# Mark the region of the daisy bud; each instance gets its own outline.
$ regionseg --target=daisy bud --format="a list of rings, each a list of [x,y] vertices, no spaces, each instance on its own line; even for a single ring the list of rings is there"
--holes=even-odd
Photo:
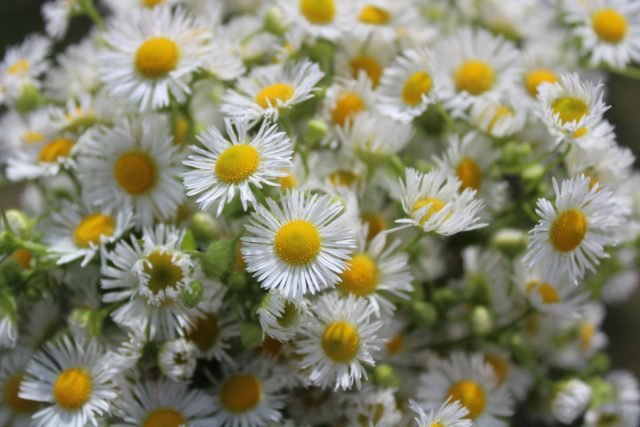
[[[283,36],[288,29],[282,16],[282,12],[279,8],[275,7],[271,7],[265,15],[263,23],[263,29],[267,32],[271,33],[278,36]]]
[[[190,285],[182,290],[181,297],[182,301],[187,307],[192,308],[197,306],[201,302],[203,293],[203,285],[201,281],[197,281],[190,282]]]
[[[247,283],[247,279],[246,274],[242,271],[236,271],[230,273],[228,277],[226,282],[228,286],[231,290],[240,291],[244,289]]]
[[[523,170],[522,175],[523,180],[527,183],[536,183],[544,176],[546,172],[544,167],[540,164],[534,164],[529,166],[528,166]]]
[[[400,384],[400,379],[391,365],[387,364],[381,364],[376,366],[374,370],[374,374],[375,382],[383,387],[397,388]]]
[[[521,164],[523,160],[531,154],[532,150],[529,144],[518,141],[510,141],[503,146],[501,156],[502,158],[502,162],[509,166],[517,166]]]
[[[472,311],[470,317],[470,325],[473,332],[478,335],[483,336],[489,334],[493,328],[494,322],[492,316],[489,310],[484,306],[476,306]]]
[[[554,417],[562,423],[569,424],[576,420],[585,410],[589,402],[591,395],[591,388],[581,380],[573,378],[558,385],[557,390],[551,402],[551,411]]]
[[[240,337],[242,345],[247,349],[255,348],[261,345],[262,341],[263,332],[261,328],[257,325],[253,323],[247,322],[243,322],[240,326]]]
[[[235,242],[231,240],[219,240],[210,244],[206,253],[201,256],[201,261],[204,272],[208,277],[219,278],[227,271],[231,265],[235,255]]]
[[[514,257],[526,250],[528,243],[528,234],[520,230],[508,228],[504,228],[497,231],[492,238],[492,243],[496,248],[509,257]]]
[[[430,328],[434,324],[437,319],[437,312],[434,306],[428,302],[420,301],[415,301],[412,307],[415,321],[423,327]]]
[[[192,341],[182,338],[171,341],[168,341],[162,345],[158,354],[158,364],[163,374],[174,381],[186,381],[191,378],[196,367],[197,361],[198,349]]]
[[[458,297],[452,289],[448,288],[437,289],[433,294],[433,300],[437,307],[442,309],[446,309],[454,304],[458,301]]]
[[[28,234],[31,229],[32,225],[32,221],[26,214],[19,210],[14,209],[6,210],[6,218],[11,229],[18,235],[23,237]]]
[[[307,129],[305,137],[305,140],[310,143],[314,143],[323,139],[328,131],[328,127],[326,122],[320,119],[312,119],[307,124]]]
[[[25,85],[22,89],[22,91],[16,102],[16,110],[22,114],[30,112],[34,110],[40,106],[44,102],[43,97],[39,89],[32,85]]]
[[[193,215],[191,223],[189,227],[197,241],[207,241],[214,240],[220,237],[221,230],[219,222],[210,214],[203,212],[198,212]]]

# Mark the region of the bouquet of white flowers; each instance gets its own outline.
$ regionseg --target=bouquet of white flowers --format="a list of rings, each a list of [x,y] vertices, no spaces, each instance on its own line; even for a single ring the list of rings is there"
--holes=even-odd
[[[610,369],[602,325],[606,306],[626,299],[635,288],[640,230],[640,173],[634,171],[632,151],[617,144],[613,127],[605,118],[605,71],[640,78],[640,2],[636,0],[103,0],[51,0],[42,7],[47,35],[33,35],[7,51],[0,66],[0,166],[4,182],[20,181],[20,206],[2,213],[0,241],[0,426],[257,427],[261,426],[494,427],[513,425],[638,426],[640,393],[636,379],[628,372]],[[78,44],[61,43],[75,16],[89,17],[95,25]]]

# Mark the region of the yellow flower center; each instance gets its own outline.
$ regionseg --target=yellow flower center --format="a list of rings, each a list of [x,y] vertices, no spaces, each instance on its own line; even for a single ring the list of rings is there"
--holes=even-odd
[[[369,24],[376,25],[382,25],[388,23],[391,17],[391,15],[385,10],[379,7],[372,5],[365,5],[361,10],[359,14],[358,19],[362,22]]]
[[[327,326],[322,337],[322,346],[325,353],[332,361],[340,363],[345,363],[349,362],[357,355],[359,347],[359,334],[355,327],[345,321],[338,321]]]
[[[434,422],[430,423],[429,427],[446,427],[445,425],[439,422]]]
[[[576,130],[573,135],[574,138],[581,138],[587,135],[588,133],[588,129],[585,125],[585,127],[582,127]]]
[[[142,0],[143,6],[148,8],[152,8],[164,2],[164,0]]]
[[[183,278],[183,272],[181,268],[174,263],[172,253],[155,251],[148,255],[144,264],[144,272],[149,276],[149,280],[147,286],[154,294],[156,294],[169,288],[176,288],[178,284]]]
[[[82,247],[88,247],[91,243],[98,244],[101,236],[112,236],[114,229],[114,222],[111,216],[98,213],[85,216],[76,227],[74,233],[74,239],[77,246]]]
[[[299,7],[300,13],[309,21],[315,24],[327,24],[332,22],[336,13],[336,8],[334,0],[300,0]]]
[[[366,55],[359,55],[350,60],[350,66],[353,78],[357,78],[360,71],[364,71],[367,75],[371,81],[374,87],[378,85],[381,76],[384,68],[380,65],[376,59],[370,56]]]
[[[407,104],[413,106],[421,102],[423,95],[428,94],[432,86],[432,79],[426,72],[418,71],[409,76],[405,82],[403,87],[402,94],[403,101]]]
[[[265,109],[270,107],[274,107],[291,99],[296,89],[291,85],[284,83],[275,83],[262,89],[255,97],[255,101],[260,107]]]
[[[217,317],[211,313],[207,313],[206,316],[197,318],[194,328],[188,335],[189,339],[195,343],[201,351],[205,352],[213,347],[217,342],[219,335],[219,326]]]
[[[71,368],[63,371],[56,379],[53,386],[53,393],[56,403],[63,408],[67,410],[78,410],[90,399],[92,391],[92,380],[88,372],[82,368]]]
[[[627,32],[627,20],[622,14],[615,10],[610,8],[605,8],[599,10],[592,15],[592,22],[593,28],[599,38],[608,43],[616,44],[623,40]]]
[[[493,353],[485,354],[485,360],[493,369],[498,384],[502,384],[506,379],[508,375],[509,371],[509,364],[507,360],[503,357],[497,354]]]
[[[305,265],[314,260],[320,251],[322,242],[319,231],[315,225],[305,220],[292,220],[283,225],[276,234],[274,240],[274,245],[276,253],[282,260],[291,265],[298,266]]]
[[[246,144],[236,144],[226,149],[219,157],[215,166],[216,177],[222,182],[230,184],[238,184],[249,178],[258,168],[260,161],[260,156],[258,152],[253,146]]]
[[[577,248],[583,240],[586,234],[588,227],[588,222],[586,217],[580,210],[567,210],[560,213],[553,222],[550,229],[550,240],[555,249],[562,252],[569,252]]]
[[[43,146],[39,153],[39,161],[45,163],[51,163],[55,162],[59,159],[68,157],[74,144],[72,140],[65,138],[60,138],[52,141]]]
[[[146,419],[142,427],[179,427],[185,424],[185,420],[181,413],[171,408],[160,408],[151,412]]]
[[[528,284],[526,288],[527,294],[530,294],[535,291],[539,294],[545,304],[557,304],[560,300],[560,296],[556,289],[547,282],[541,284],[537,281],[533,281]]]
[[[582,351],[585,352],[591,348],[593,339],[596,333],[596,326],[589,322],[583,322],[580,326],[578,336],[579,334],[579,344]]]
[[[30,63],[28,60],[22,59],[15,62],[15,63],[8,67],[7,72],[10,75],[22,74],[26,73],[29,69],[30,67]]]
[[[155,186],[156,180],[156,166],[152,159],[145,153],[135,151],[122,154],[115,163],[114,168],[115,179],[121,188],[131,195],[139,195],[145,193]]]
[[[42,142],[46,139],[45,135],[39,132],[33,131],[26,131],[22,136],[22,141],[27,144],[36,144]]]
[[[495,78],[495,71],[490,65],[485,62],[477,60],[469,60],[459,67],[455,74],[455,83],[458,91],[465,91],[473,95],[478,95],[492,88]]]
[[[224,383],[221,388],[220,394],[220,398],[223,406],[229,411],[237,414],[246,412],[252,409],[258,405],[262,398],[262,384],[257,378],[249,374],[236,374],[229,377]]]
[[[572,97],[563,97],[554,101],[552,106],[553,112],[559,115],[560,120],[564,123],[568,123],[581,120],[588,112],[588,105],[583,100]]]
[[[425,206],[429,205],[428,211],[424,214],[420,220],[421,224],[425,223],[432,215],[444,208],[446,204],[441,200],[437,198],[427,197],[418,199],[414,204],[412,208],[412,212],[416,212]]]
[[[297,184],[297,182],[294,176],[290,174],[285,175],[287,176],[281,177],[279,179],[279,183],[281,188],[285,190],[295,188]]]
[[[25,399],[19,397],[19,393],[20,385],[23,379],[23,373],[18,373],[6,380],[2,394],[4,402],[12,412],[23,414],[33,414],[38,408],[38,402]]]
[[[375,291],[379,281],[379,270],[374,260],[369,256],[365,254],[357,254],[347,263],[347,267],[341,274],[341,280],[340,287],[341,291],[359,296],[371,295]]]
[[[458,164],[456,171],[456,173],[462,184],[462,189],[470,188],[471,189],[479,190],[481,187],[483,179],[482,172],[477,162],[471,158],[465,157]]]
[[[486,405],[486,398],[485,393],[482,388],[478,383],[468,380],[463,380],[452,385],[448,392],[453,401],[459,400],[461,405],[467,408],[469,412],[467,418],[474,419],[478,417],[484,410]]]
[[[368,225],[368,233],[367,237],[369,241],[381,232],[387,229],[387,224],[385,219],[381,215],[371,212],[363,212],[361,215],[362,220]]]
[[[543,83],[554,83],[558,81],[556,74],[552,71],[548,69],[539,68],[541,69],[535,69],[531,71],[526,75],[525,82],[525,86],[528,92],[531,96],[536,97],[538,93],[538,86]]]
[[[356,174],[351,171],[345,170],[339,170],[334,172],[329,175],[329,180],[332,185],[337,186],[351,186],[360,178]]]
[[[139,73],[148,78],[159,78],[165,76],[175,69],[178,63],[180,52],[178,45],[171,39],[164,37],[153,37],[143,42],[138,48],[135,55],[135,65]]]
[[[493,116],[488,124],[487,131],[492,132],[494,127],[504,119],[514,116],[515,112],[508,107],[500,105],[496,108]]]
[[[182,116],[176,118],[173,131],[174,135],[174,140],[176,144],[181,146],[185,144],[187,141],[188,134],[190,126],[190,123],[188,119]]]
[[[24,270],[28,268],[32,258],[32,254],[28,249],[21,248],[14,251],[11,256]]]
[[[338,98],[332,112],[332,119],[340,126],[344,126],[348,121],[352,120],[357,113],[363,110],[364,106],[364,103],[362,99],[357,93],[352,92],[348,92]]]
[[[404,349],[406,345],[406,341],[404,337],[400,334],[399,334],[390,339],[386,344],[386,348],[389,355],[394,355],[400,353]]]

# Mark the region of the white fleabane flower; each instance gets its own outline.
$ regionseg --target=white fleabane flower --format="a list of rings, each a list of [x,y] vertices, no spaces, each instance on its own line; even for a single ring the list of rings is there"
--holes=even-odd
[[[581,280],[587,270],[594,270],[600,259],[608,256],[604,250],[604,246],[617,244],[613,228],[621,223],[622,219],[615,199],[612,193],[596,184],[591,187],[589,178],[582,176],[577,178],[562,181],[559,186],[554,177],[553,185],[556,198],[555,203],[539,198],[536,211],[541,218],[540,222],[529,232],[531,236],[528,251],[523,261],[531,268],[545,272],[546,277],[553,278],[566,273],[573,282]]]
[[[343,26],[346,22],[346,14],[348,10],[347,4],[338,0],[278,0],[277,4],[282,10],[287,23],[301,29],[310,39],[323,38],[330,40],[337,40],[341,35]]]
[[[617,370],[619,371],[613,371],[605,376],[605,385],[612,388],[612,393],[604,402],[588,410],[585,416],[585,427],[601,427],[603,420],[611,425],[623,427],[633,427],[637,426],[640,419],[640,392],[637,380],[632,374],[627,371]]]
[[[193,154],[182,163],[193,169],[183,174],[184,183],[188,196],[198,195],[197,202],[203,211],[212,206],[216,207],[216,214],[220,215],[225,205],[231,202],[238,192],[244,210],[257,202],[251,187],[261,188],[265,185],[278,186],[277,179],[286,176],[285,169],[292,167],[293,146],[286,133],[278,131],[278,127],[265,120],[255,136],[249,136],[250,127],[247,119],[236,119],[226,118],[225,123],[227,138],[223,137],[218,128],[212,127],[198,136],[198,140],[203,144],[203,148],[192,146]]]
[[[250,233],[242,238],[242,254],[247,266],[247,271],[255,276],[263,288],[280,290],[286,298],[298,298],[307,293],[313,294],[321,290],[332,287],[339,281],[339,275],[346,267],[346,261],[354,245],[352,228],[343,213],[344,207],[327,196],[309,195],[296,189],[283,194],[279,203],[269,197],[266,202],[267,207],[258,205],[245,229]]]
[[[588,405],[591,397],[591,387],[580,379],[574,378],[560,384],[551,401],[551,411],[554,417],[559,421],[565,424],[571,424],[584,412]]]
[[[19,346],[8,353],[3,353],[3,362],[0,368],[0,390],[2,390],[2,397],[0,397],[0,425],[9,425],[15,427],[29,427],[31,424],[31,416],[41,408],[41,403],[31,400],[23,399],[19,396],[21,384],[24,380],[25,372],[26,367],[30,360],[32,355],[32,351],[29,347]]]
[[[174,381],[188,381],[192,377],[196,367],[197,361],[198,349],[195,343],[184,338],[178,338],[178,339],[167,341],[162,345],[158,353],[158,365],[162,373],[168,378]]]
[[[397,223],[407,226],[415,226],[426,232],[433,232],[446,236],[487,226],[481,222],[478,214],[484,206],[483,201],[475,199],[476,191],[467,187],[460,193],[462,182],[442,169],[435,170],[424,174],[412,168],[407,168],[405,181],[400,183],[403,210],[409,217],[396,220]]]
[[[432,409],[426,413],[414,400],[409,400],[409,406],[416,415],[415,420],[417,427],[473,427],[472,421],[467,419],[469,412],[458,400],[454,401],[449,397],[438,409]]]
[[[8,48],[0,65],[0,105],[8,101],[10,105],[21,95],[22,89],[26,86],[32,86],[40,89],[41,84],[38,79],[40,75],[44,73],[49,65],[47,59],[51,46],[51,41],[45,37],[38,35],[32,35],[25,39],[20,45],[12,46]]]
[[[119,16],[104,36],[108,46],[101,54],[101,76],[107,90],[114,96],[128,99],[132,103],[138,106],[142,111],[164,107],[169,105],[172,96],[177,102],[184,102],[190,91],[189,84],[193,73],[203,66],[206,56],[212,52],[209,43],[212,34],[203,26],[197,25],[195,20],[182,9],[173,11],[168,7],[157,7],[150,10],[133,10],[125,16]]]
[[[304,300],[293,300],[285,298],[278,290],[271,290],[264,298],[257,311],[261,328],[263,329],[264,333],[282,342],[288,341],[297,334],[300,328],[302,321],[308,310],[308,303]]]
[[[382,327],[382,321],[376,320],[373,309],[366,300],[351,296],[341,299],[334,292],[322,296],[314,303],[303,325],[300,338],[296,340],[297,352],[301,355],[300,366],[309,372],[309,381],[323,388],[348,389],[354,386],[360,389],[362,379],[367,377],[363,364],[371,366],[375,364],[374,353],[380,350],[383,342],[377,335],[377,331]]]
[[[70,21],[73,15],[81,12],[81,6],[79,0],[53,0],[46,3],[42,6],[42,13],[45,23],[45,28],[48,35],[53,38],[58,40],[63,38],[67,32]]]

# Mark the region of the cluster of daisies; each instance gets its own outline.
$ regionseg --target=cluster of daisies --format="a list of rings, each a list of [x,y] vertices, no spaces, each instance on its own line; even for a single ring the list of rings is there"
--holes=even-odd
[[[640,390],[633,374],[610,367],[602,325],[606,307],[629,298],[636,286],[640,239],[640,172],[633,170],[634,154],[617,144],[613,126],[606,120],[606,73],[640,76],[640,1],[624,0],[51,0],[42,7],[47,35],[33,35],[7,50],[0,65],[0,182],[19,194],[19,208],[3,212],[0,236],[0,426],[271,427],[496,427],[512,425],[637,426],[640,418]],[[77,16],[96,24],[78,43],[67,43]]]

